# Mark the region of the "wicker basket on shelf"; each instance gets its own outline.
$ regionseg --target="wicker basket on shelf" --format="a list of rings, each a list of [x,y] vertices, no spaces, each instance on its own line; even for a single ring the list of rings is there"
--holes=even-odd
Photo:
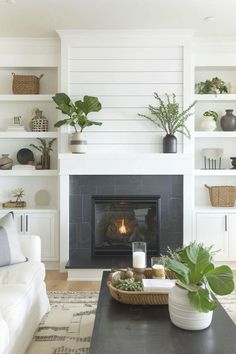
[[[17,75],[14,73],[12,73],[13,77],[12,88],[13,94],[39,94],[39,83],[40,79],[44,76],[43,75],[42,73],[39,77],[32,75]]]
[[[168,304],[168,294],[166,293],[151,292],[137,291],[126,291],[118,289],[114,286],[112,285],[111,281],[108,281],[107,283],[110,293],[111,296],[117,301],[124,304],[137,305],[164,305]],[[145,276],[148,280],[152,278],[152,269],[147,268],[145,272]],[[166,271],[166,277],[170,279],[174,279],[173,274],[173,273],[167,270]]]
[[[234,186],[211,186],[211,187],[205,184],[205,187],[209,190],[209,194],[211,203],[212,206],[217,207],[234,207],[235,203],[236,195],[236,187]]]

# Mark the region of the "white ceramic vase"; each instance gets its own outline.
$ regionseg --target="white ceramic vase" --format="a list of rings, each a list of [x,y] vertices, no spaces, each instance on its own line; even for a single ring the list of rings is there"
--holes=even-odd
[[[70,143],[70,150],[73,154],[74,153],[82,154],[87,152],[87,142],[84,133],[78,132],[77,133],[73,133],[71,136]]]
[[[201,127],[200,125],[201,129],[201,130],[206,131],[214,131],[217,127],[217,125],[214,119],[210,117],[204,117],[203,119],[202,117]]]
[[[173,324],[180,328],[187,330],[202,330],[210,326],[212,319],[213,311],[206,313],[198,312],[191,304],[189,300],[187,295],[188,291],[178,286],[174,286],[171,290],[169,294],[169,305],[168,303],[170,317]]]

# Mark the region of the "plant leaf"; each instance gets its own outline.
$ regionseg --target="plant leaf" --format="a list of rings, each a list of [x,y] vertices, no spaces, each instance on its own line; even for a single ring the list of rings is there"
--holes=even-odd
[[[83,101],[80,100],[75,102],[75,106],[87,116],[88,113],[92,112],[96,112],[100,111],[102,106],[97,97],[89,96],[84,96]]]
[[[228,266],[224,265],[217,267],[212,270],[209,271],[205,276],[209,284],[209,285],[213,292],[219,295],[225,295],[229,294],[234,290],[234,286],[233,275],[232,271]]]
[[[194,292],[189,291],[188,293],[188,297],[190,301],[194,308],[200,312],[204,312],[206,313],[215,309],[217,305],[216,301],[214,301],[207,289],[199,288],[198,291]]]
[[[205,248],[200,244],[193,242],[188,246],[184,249],[181,255],[183,260],[188,266],[190,270],[190,282],[197,283],[201,282],[202,278],[204,277],[205,271],[206,269],[210,269],[214,268],[213,264],[211,262],[211,256],[206,248]]]
[[[179,281],[185,284],[189,284],[189,270],[187,266],[180,262],[176,260],[172,259],[168,259],[166,263],[166,266],[169,270],[173,271],[176,275],[177,279],[181,280]]]

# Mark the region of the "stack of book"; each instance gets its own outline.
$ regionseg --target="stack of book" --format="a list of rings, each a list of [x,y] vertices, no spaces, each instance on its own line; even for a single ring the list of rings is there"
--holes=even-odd
[[[15,165],[11,168],[14,170],[35,170],[35,166],[34,165],[26,164],[19,164]]]

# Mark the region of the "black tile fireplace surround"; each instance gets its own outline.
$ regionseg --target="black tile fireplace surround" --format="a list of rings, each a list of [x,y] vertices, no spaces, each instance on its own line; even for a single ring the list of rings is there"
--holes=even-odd
[[[67,268],[100,268],[123,267],[131,264],[131,257],[129,251],[118,256],[114,254],[98,255],[94,255],[94,250],[92,250],[94,226],[94,199],[101,197],[106,199],[107,196],[112,197],[126,198],[133,197],[160,197],[160,220],[158,220],[160,228],[157,233],[156,250],[151,249],[148,253],[148,259],[153,255],[165,254],[167,246],[174,248],[183,245],[183,176],[179,175],[79,175],[75,176],[70,176],[69,215],[69,252],[70,258],[67,264]],[[122,219],[119,219],[120,224]]]

